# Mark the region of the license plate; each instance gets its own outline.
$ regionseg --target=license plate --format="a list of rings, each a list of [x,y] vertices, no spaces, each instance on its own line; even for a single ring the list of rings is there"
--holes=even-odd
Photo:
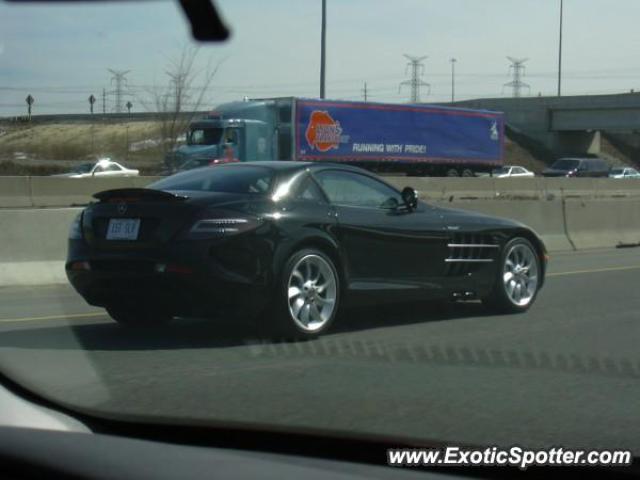
[[[137,240],[140,226],[140,219],[111,219],[110,218],[106,235],[106,240]]]

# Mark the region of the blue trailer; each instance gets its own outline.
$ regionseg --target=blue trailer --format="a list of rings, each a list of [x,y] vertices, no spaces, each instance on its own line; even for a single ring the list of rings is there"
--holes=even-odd
[[[377,171],[436,176],[471,175],[480,172],[488,172],[503,163],[504,138],[504,118],[502,113],[488,111],[427,105],[369,103],[293,98],[276,98],[234,102],[221,105],[204,118],[192,123],[187,134],[187,142],[173,153],[175,164],[193,166],[234,161],[267,160],[290,160],[344,162]]]

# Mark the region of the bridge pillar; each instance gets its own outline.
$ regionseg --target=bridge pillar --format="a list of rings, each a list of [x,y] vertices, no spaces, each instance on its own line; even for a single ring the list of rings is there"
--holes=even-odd
[[[568,131],[564,132],[557,132],[555,136],[552,149],[560,155],[582,155],[591,154],[596,155],[600,154],[601,148],[601,136],[600,131]]]

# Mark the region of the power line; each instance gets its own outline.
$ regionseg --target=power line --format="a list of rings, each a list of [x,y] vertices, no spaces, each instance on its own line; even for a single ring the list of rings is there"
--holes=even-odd
[[[420,87],[424,86],[428,87],[430,94],[430,84],[420,79],[424,74],[424,66],[422,62],[427,58],[427,56],[415,57],[405,54],[404,56],[409,60],[406,70],[411,69],[411,79],[401,82],[399,88],[399,92],[403,85],[409,85],[411,88],[410,102],[415,103],[420,102]]]
[[[109,72],[112,73],[111,84],[115,82],[116,86],[115,93],[116,98],[115,103],[115,113],[122,113],[123,109],[122,98],[124,94],[124,87],[126,84],[126,76],[131,70],[120,70],[108,69]]]
[[[521,80],[525,73],[525,69],[524,64],[529,58],[518,59],[511,57],[506,57],[511,63],[509,68],[513,75],[513,80],[510,82],[504,84],[504,87],[508,87],[512,88],[513,93],[513,97],[521,97],[521,91],[523,88],[530,89],[529,85]]]

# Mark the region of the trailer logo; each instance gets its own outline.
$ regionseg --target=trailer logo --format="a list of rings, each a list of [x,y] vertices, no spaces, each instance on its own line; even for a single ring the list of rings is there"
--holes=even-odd
[[[491,140],[496,141],[499,139],[498,126],[497,121],[494,120],[491,125],[490,130],[490,136]]]
[[[327,111],[322,111],[316,110],[311,113],[308,125],[305,134],[307,142],[312,149],[314,148],[321,152],[326,152],[331,149],[338,149],[341,139],[342,129],[339,122],[333,119]]]

